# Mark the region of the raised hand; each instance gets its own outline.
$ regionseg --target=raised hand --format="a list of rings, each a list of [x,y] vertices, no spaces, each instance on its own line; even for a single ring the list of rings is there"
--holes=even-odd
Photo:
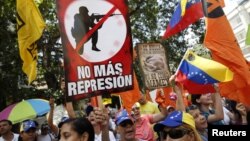
[[[50,108],[51,108],[55,109],[54,108],[55,99],[52,97],[50,97],[49,102]]]

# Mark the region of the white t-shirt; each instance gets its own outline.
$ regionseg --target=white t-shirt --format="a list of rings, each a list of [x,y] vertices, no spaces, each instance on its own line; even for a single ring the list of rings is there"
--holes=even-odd
[[[38,135],[37,140],[38,141],[56,141],[55,137],[51,134],[47,134],[45,135]]]
[[[95,140],[93,141],[102,141],[102,132],[98,135],[95,134]],[[116,141],[115,137],[114,136],[113,132],[109,131],[109,137],[110,141]]]
[[[116,127],[115,123],[111,117],[109,120],[109,128],[113,130],[114,132],[116,128]]]
[[[230,117],[228,116],[228,112],[230,112],[228,109],[223,106],[223,110],[224,116],[223,122],[225,125],[229,125],[230,123]]]
[[[19,134],[12,133],[14,134],[14,136],[12,140],[13,141],[18,141]],[[2,136],[1,138],[0,136],[0,141],[5,141]]]
[[[64,117],[69,117],[68,114],[68,113],[64,106],[62,104],[57,106],[56,106],[54,110],[53,117],[53,123],[54,125],[58,125],[60,122],[63,116]],[[48,114],[47,115],[48,117]]]

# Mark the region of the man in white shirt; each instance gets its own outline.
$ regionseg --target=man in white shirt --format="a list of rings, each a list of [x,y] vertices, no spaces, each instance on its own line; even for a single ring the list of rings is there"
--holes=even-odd
[[[0,135],[3,135],[0,137],[0,141],[18,141],[18,139],[19,135],[14,133],[10,130],[12,130],[12,122],[10,120],[4,119],[5,120],[1,120],[0,123]]]
[[[38,136],[37,141],[56,141],[55,136],[51,133],[50,132],[49,126],[46,124],[42,124],[41,127],[41,132]]]

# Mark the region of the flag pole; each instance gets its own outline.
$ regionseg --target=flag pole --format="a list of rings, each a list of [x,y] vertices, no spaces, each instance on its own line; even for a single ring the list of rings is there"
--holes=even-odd
[[[190,49],[188,47],[183,57],[182,58],[182,59],[174,75],[177,75],[178,70],[179,72],[180,67],[182,64],[184,60],[185,55],[186,56]]]

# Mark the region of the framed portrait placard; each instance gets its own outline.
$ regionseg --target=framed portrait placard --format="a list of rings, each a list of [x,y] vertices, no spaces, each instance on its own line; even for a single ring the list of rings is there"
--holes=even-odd
[[[164,47],[159,43],[145,43],[147,44],[140,43],[142,44],[137,44],[137,51],[139,58],[140,66],[143,76],[144,84],[146,88],[150,90],[162,87],[166,87],[168,84],[168,80],[170,76],[169,70],[168,68],[166,55]]]

